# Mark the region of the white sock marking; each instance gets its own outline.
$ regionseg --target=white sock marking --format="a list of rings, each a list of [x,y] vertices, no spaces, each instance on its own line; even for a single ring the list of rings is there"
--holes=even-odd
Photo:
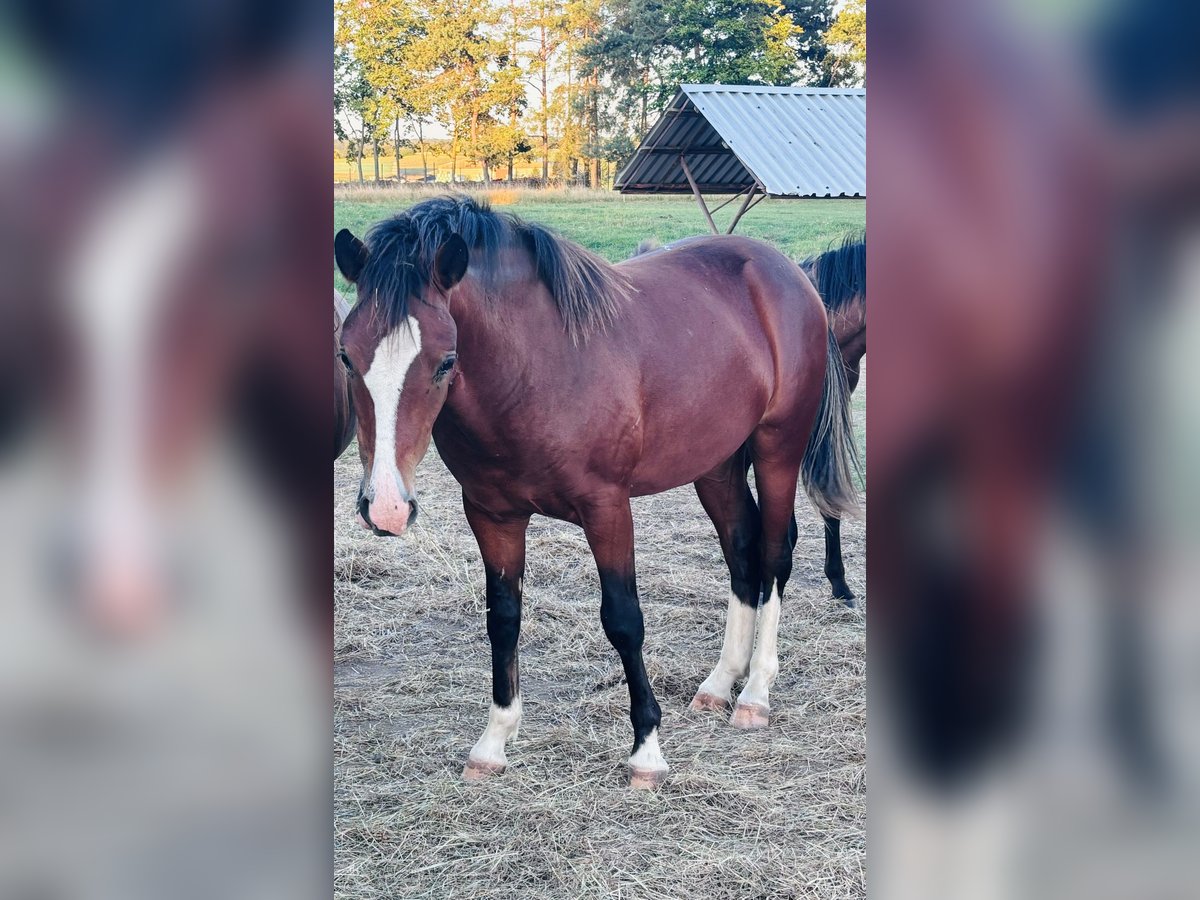
[[[651,771],[666,771],[668,766],[660,751],[657,732],[657,728],[653,728],[645,740],[635,753],[629,758],[629,765],[634,768]]]
[[[758,640],[751,660],[749,677],[738,699],[738,704],[755,704],[769,709],[768,692],[778,673],[777,638],[781,607],[781,599],[777,590],[773,589],[770,598],[762,607],[758,616]]]
[[[503,766],[507,764],[505,746],[508,739],[516,737],[521,719],[522,706],[519,694],[509,707],[501,707],[493,703],[490,708],[488,725],[470,753],[470,759],[475,762]]]
[[[720,658],[714,670],[700,686],[698,692],[708,694],[728,701],[734,681],[745,676],[749,668],[754,640],[756,610],[731,594],[729,602],[724,640]]]

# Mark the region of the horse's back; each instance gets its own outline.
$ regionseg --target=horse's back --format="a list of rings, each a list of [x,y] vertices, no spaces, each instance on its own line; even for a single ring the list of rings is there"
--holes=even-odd
[[[682,239],[651,253],[634,257],[619,264],[637,289],[640,303],[648,303],[661,312],[672,306],[732,307],[755,315],[764,327],[793,328],[824,319],[823,304],[808,278],[794,261],[770,244],[753,238],[734,235],[707,235]]]
[[[820,395],[826,359],[826,322],[824,308],[807,278],[788,257],[763,242],[739,236],[707,236],[678,241],[653,254],[631,259],[622,265],[638,293],[614,336],[636,358],[641,370],[641,405],[643,458],[648,462],[634,480],[634,493],[651,493],[692,480],[734,453],[763,422],[799,420]]]
[[[632,258],[621,265],[638,289],[645,314],[662,324],[655,334],[660,346],[672,346],[685,353],[702,343],[711,360],[728,355],[753,368],[756,362],[771,382],[771,396],[805,378],[817,361],[824,365],[828,321],[825,308],[810,280],[793,260],[766,242],[737,235],[707,235],[680,240],[651,255]],[[708,330],[707,340],[698,339],[696,328]]]

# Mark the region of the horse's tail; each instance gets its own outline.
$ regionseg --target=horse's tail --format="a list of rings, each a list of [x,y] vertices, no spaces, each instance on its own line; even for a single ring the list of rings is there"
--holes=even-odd
[[[862,474],[850,414],[850,393],[841,353],[833,334],[829,331],[827,341],[827,355],[825,379],[820,405],[802,462],[802,479],[806,492],[818,510],[824,515],[838,519],[858,509],[859,503],[856,481]]]

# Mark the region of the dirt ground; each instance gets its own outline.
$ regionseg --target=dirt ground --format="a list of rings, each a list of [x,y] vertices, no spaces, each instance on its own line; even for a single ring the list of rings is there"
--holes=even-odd
[[[420,521],[404,539],[375,538],[356,524],[352,508],[361,469],[353,444],[335,468],[336,624],[335,719],[336,894],[344,898],[424,897],[833,898],[865,896],[865,648],[863,611],[846,609],[828,597],[820,521],[802,495],[796,506],[801,535],[784,603],[770,728],[751,734],[733,729],[716,713],[692,713],[687,705],[720,653],[729,578],[713,529],[690,487],[634,501],[639,590],[646,621],[645,661],[663,712],[662,747],[672,772],[658,793],[633,792],[624,784],[631,737],[621,665],[600,628],[598,578],[581,530],[538,517],[530,525],[521,654],[524,724],[508,750],[509,771],[485,783],[464,783],[459,776],[467,754],[486,722],[491,689],[482,568],[460,505],[459,488],[432,449],[416,476],[422,507]],[[849,520],[842,529],[850,585],[861,595],[864,582],[864,525]]]

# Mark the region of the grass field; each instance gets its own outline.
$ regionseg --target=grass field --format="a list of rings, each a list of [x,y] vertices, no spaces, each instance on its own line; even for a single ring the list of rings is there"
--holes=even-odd
[[[702,214],[692,197],[624,197],[614,192],[582,191],[529,192],[500,189],[489,193],[495,208],[507,210],[549,226],[614,262],[629,257],[643,238],[656,237],[664,243],[708,231]],[[766,199],[750,210],[737,226],[737,233],[770,241],[795,259],[826,249],[830,241],[865,225],[865,200],[780,200]],[[337,191],[335,203],[335,228],[348,227],[361,237],[372,224],[434,194],[433,190],[344,188]],[[738,203],[732,203],[716,215],[718,224],[727,223]]]
[[[524,722],[510,748],[508,773],[485,783],[463,783],[458,775],[486,720],[491,688],[482,566],[461,509],[458,487],[432,449],[417,471],[422,517],[404,540],[371,537],[353,521],[353,503],[361,469],[353,446],[335,466],[335,763],[336,895],[341,898],[459,897],[482,898],[857,898],[865,896],[865,645],[863,613],[832,602],[824,576],[821,522],[803,498],[796,505],[800,534],[780,628],[780,675],[773,688],[771,727],[751,734],[731,729],[720,715],[689,711],[690,698],[719,655],[729,580],[714,533],[690,486],[634,501],[639,590],[646,621],[645,660],[663,712],[662,743],[672,774],[656,794],[633,793],[623,784],[629,744],[628,697],[619,661],[600,629],[598,579],[581,530],[536,516],[529,530],[521,661]],[[518,198],[510,206],[617,260],[650,233],[667,240],[700,230],[691,199]],[[862,203],[766,204],[748,215],[746,229],[799,255],[818,249],[863,221]],[[335,205],[336,224],[357,230],[407,205],[386,194],[347,196]],[[865,536],[861,520],[842,527],[850,585],[863,592]],[[860,441],[866,378],[854,398]]]

